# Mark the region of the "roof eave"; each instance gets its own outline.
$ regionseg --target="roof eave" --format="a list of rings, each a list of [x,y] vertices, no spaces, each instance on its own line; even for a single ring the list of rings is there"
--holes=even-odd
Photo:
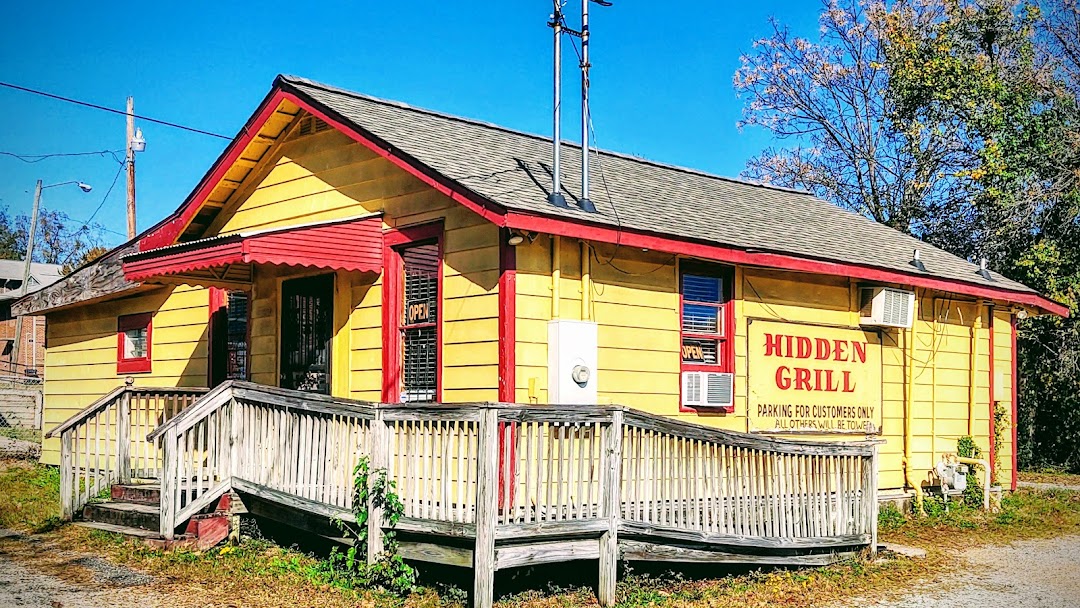
[[[584,239],[701,258],[726,263],[845,277],[910,286],[1004,301],[1008,303],[1032,307],[1046,313],[1067,317],[1071,314],[1069,307],[1034,292],[1025,292],[931,276],[900,272],[889,269],[833,260],[819,259],[779,252],[751,251],[729,246],[673,237],[669,235],[624,228],[620,229],[575,218],[563,218],[511,211],[506,214],[506,227],[511,228]]]

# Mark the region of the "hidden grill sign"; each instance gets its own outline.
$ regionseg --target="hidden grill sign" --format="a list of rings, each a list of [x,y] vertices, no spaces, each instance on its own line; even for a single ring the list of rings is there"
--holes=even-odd
[[[853,329],[833,328],[792,323],[755,320],[748,327],[748,426],[751,433],[880,434],[882,420],[881,346],[879,333]]]

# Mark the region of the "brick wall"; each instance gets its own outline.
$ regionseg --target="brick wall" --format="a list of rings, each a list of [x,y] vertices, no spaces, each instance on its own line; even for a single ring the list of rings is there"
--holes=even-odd
[[[38,377],[44,376],[45,330],[46,321],[44,317],[24,317],[21,338],[20,349],[17,363],[11,359],[13,353],[9,350],[0,356],[0,375],[25,375],[25,370],[32,368],[36,369]],[[13,339],[16,329],[16,319],[0,322],[0,344]]]

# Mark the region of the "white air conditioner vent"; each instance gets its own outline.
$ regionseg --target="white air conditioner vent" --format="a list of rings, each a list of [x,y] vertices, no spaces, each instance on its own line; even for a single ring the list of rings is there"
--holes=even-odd
[[[682,404],[689,407],[732,408],[734,397],[734,375],[730,373],[692,371],[682,373]]]
[[[860,292],[860,324],[868,326],[894,327],[901,328],[911,328],[913,320],[915,296],[914,292],[882,287],[861,287]]]

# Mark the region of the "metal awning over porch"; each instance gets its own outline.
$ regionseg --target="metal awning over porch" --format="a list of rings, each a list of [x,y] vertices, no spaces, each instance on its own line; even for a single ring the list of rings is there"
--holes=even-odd
[[[128,280],[142,282],[183,283],[199,285],[247,285],[251,284],[253,266],[258,264],[307,267],[335,270],[380,272],[382,268],[383,254],[383,235],[381,213],[359,217],[276,229],[236,233],[172,245],[128,255],[123,258],[123,273]]]

